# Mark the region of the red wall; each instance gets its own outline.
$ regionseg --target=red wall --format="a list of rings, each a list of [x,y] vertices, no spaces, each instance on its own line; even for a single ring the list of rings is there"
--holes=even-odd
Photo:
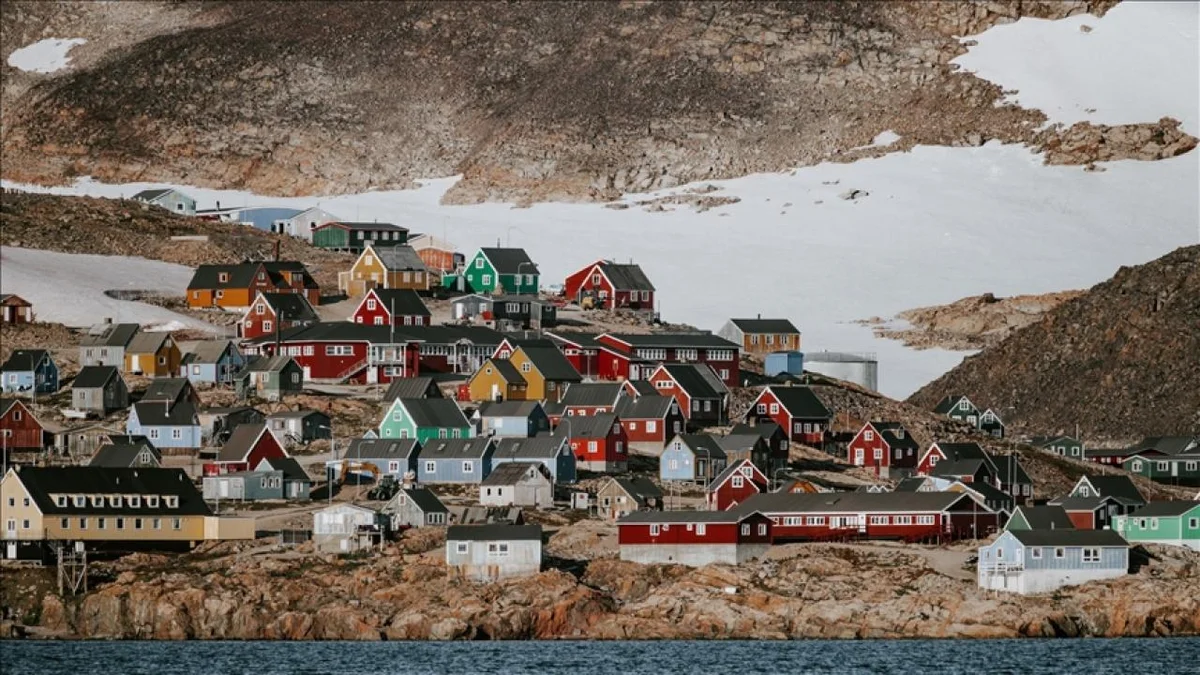
[[[661,370],[654,373],[649,379],[655,386],[660,395],[674,398],[679,407],[681,412],[685,419],[690,419],[692,414],[690,399],[686,393],[676,385],[675,381],[667,374],[665,370]],[[666,382],[671,385],[659,388],[659,382]]]
[[[388,309],[372,294],[368,294],[360,303],[350,319],[356,323],[366,325],[387,325],[389,314]],[[405,324],[405,315],[399,312],[394,319],[395,326],[423,326],[428,324],[429,316],[425,315],[408,315],[409,323]],[[375,300],[375,309],[368,309],[369,300]],[[375,323],[377,318],[380,323]]]
[[[660,523],[660,533],[656,537],[650,534],[651,523],[618,523],[618,543],[624,545],[653,544],[741,544],[770,543],[772,536],[772,526],[767,519],[758,514],[751,514],[738,523],[705,523],[705,534],[700,536],[697,532],[697,524],[693,524],[690,532],[686,523]],[[751,526],[749,535],[741,535],[740,524],[747,524]],[[766,535],[758,535],[758,524],[767,524]]]
[[[863,427],[848,446],[848,461],[857,466],[873,467],[877,475],[879,472],[879,467],[889,466],[890,457],[888,445],[873,427]],[[877,462],[874,458],[875,449],[882,451],[882,459]],[[868,441],[864,438],[869,430],[873,435],[872,441]],[[857,453],[861,449],[863,457],[861,462],[857,457]]]
[[[709,502],[715,510],[723,511],[743,502],[751,496],[760,492],[759,487],[750,479],[743,477],[742,488],[733,488],[733,481],[731,477],[712,493],[708,495]]]
[[[668,439],[675,434],[674,423],[679,422],[681,432],[685,430],[685,419],[679,413],[668,413],[664,419],[651,420],[643,419],[621,419],[620,422],[630,442],[659,442],[665,444]],[[656,423],[656,429],[653,433],[646,431],[646,424],[649,420]],[[630,427],[636,422],[636,429]]]
[[[567,277],[564,284],[564,292],[567,298],[572,301],[578,300],[579,292],[583,290],[607,290],[610,302],[614,295],[614,290],[604,275],[600,273],[600,281],[598,285],[592,283],[593,271],[599,275],[598,264],[594,263]]]
[[[627,461],[628,455],[628,437],[624,429],[618,424],[615,434],[611,429],[605,438],[571,438],[570,443],[578,461],[589,461],[620,462]],[[597,450],[593,453],[588,451],[590,441],[597,441]],[[615,447],[619,441],[622,445],[622,451],[618,454]]]
[[[44,429],[22,402],[17,401],[0,420],[0,429],[9,431],[11,435],[1,444],[9,449],[41,449],[44,445]],[[21,420],[14,419],[20,414]]]
[[[339,376],[352,365],[365,359],[368,352],[368,344],[364,342],[338,343],[328,342],[310,342],[299,341],[282,343],[283,353],[289,354],[301,367],[310,367],[309,378],[334,378]],[[335,356],[326,355],[326,346],[351,346],[352,355]],[[263,344],[264,353],[273,354],[275,347],[274,343]],[[300,354],[289,353],[287,347],[300,347]],[[314,352],[310,355],[304,354],[304,348],[310,346]]]
[[[1094,522],[1094,512],[1074,512],[1068,511],[1067,515],[1076,529],[1086,529],[1088,530],[1095,529]]]
[[[934,467],[934,464],[930,461],[931,457],[938,457],[938,462],[945,461],[944,457],[939,451],[930,449],[922,456],[917,468],[917,473],[923,475],[928,475]]]

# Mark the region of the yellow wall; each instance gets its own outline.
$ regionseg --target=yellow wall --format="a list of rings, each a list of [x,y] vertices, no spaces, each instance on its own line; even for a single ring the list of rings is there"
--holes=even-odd
[[[111,515],[99,510],[86,516],[50,516],[45,518],[46,538],[52,539],[95,541],[199,541],[204,539],[205,532],[204,516],[189,515],[185,516],[171,516],[149,515],[141,516]],[[117,520],[122,518],[124,527],[118,530]],[[87,528],[81,527],[80,519],[87,519]],[[62,526],[63,517],[67,519],[67,528]],[[179,520],[179,529],[174,528],[175,519]],[[141,529],[134,527],[141,518]],[[159,521],[157,530],[154,526],[155,519]],[[100,527],[100,519],[104,520],[104,528]]]
[[[489,360],[485,362],[472,377],[468,384],[472,401],[487,401],[492,400],[493,385],[497,386],[504,396],[504,400],[527,400],[529,394],[526,389],[507,383]]]
[[[526,395],[526,400],[542,400],[547,398],[545,378],[532,364],[523,350],[519,348],[510,356],[510,361],[525,379],[527,384]],[[527,371],[525,364],[530,364]],[[554,400],[557,401],[557,392]]]
[[[7,539],[15,538],[8,530],[8,522],[14,519],[16,528],[15,539],[40,540],[44,537],[42,517],[40,511],[14,473],[11,469],[0,482],[0,537]],[[29,528],[24,527],[25,521],[29,522]]]

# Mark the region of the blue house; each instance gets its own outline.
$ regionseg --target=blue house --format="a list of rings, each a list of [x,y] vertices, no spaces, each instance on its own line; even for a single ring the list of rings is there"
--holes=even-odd
[[[422,445],[418,461],[418,482],[426,484],[447,483],[470,484],[479,484],[490,474],[496,446],[492,439],[480,438],[460,438],[458,439],[429,439]]]
[[[194,385],[202,383],[216,385],[232,384],[235,374],[247,364],[248,360],[238,349],[234,342],[229,340],[200,341],[189,346],[181,361],[179,376],[188,378]]]
[[[549,418],[541,404],[536,401],[493,401],[483,402],[477,412],[477,432],[479,436],[528,438],[550,430]]]
[[[58,377],[58,368],[47,350],[15,350],[0,368],[0,389],[7,394],[53,394],[59,389]]]
[[[691,481],[710,481],[724,470],[728,461],[726,453],[715,438],[706,434],[676,434],[666,445],[660,458],[660,480]]]
[[[389,476],[400,481],[407,472],[417,473],[417,463],[421,450],[421,444],[415,439],[381,439],[364,437],[351,440],[340,458],[326,463],[327,469],[338,475],[343,469],[348,473],[359,474],[370,471],[368,464],[379,472],[379,477]]]
[[[570,448],[567,437],[546,435],[533,438],[502,438],[497,440],[496,449],[492,457],[492,468],[507,462],[540,463],[549,471],[553,484],[572,483],[577,481],[576,466],[576,457]]]
[[[1005,530],[992,544],[980,548],[978,554],[978,585],[985,589],[1023,594],[1046,593],[1062,587],[1124,576],[1129,570],[1129,544],[1113,530],[1055,529]]]
[[[191,216],[197,215],[196,200],[184,193],[172,188],[160,188],[140,191],[132,197],[133,200],[160,207],[177,214]]]
[[[155,447],[161,449],[167,448],[194,449],[201,447],[202,443],[201,427],[195,405],[189,399],[176,402],[166,400],[138,402],[133,406],[126,424],[127,434],[146,436]]]

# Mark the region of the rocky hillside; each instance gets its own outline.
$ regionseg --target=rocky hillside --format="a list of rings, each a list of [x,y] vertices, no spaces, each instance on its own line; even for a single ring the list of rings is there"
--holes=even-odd
[[[1015,409],[1004,416],[1011,424],[1038,433],[1074,432],[1076,424],[1087,439],[1125,441],[1139,436],[1200,433],[1200,246],[1185,247],[1145,265],[1120,269],[1114,277],[1050,311],[1043,320],[1020,330],[1004,341],[974,356],[912,396],[908,402],[929,408],[948,393],[965,393],[980,405]]]
[[[1112,0],[961,2],[506,2],[306,3],[304,13],[283,2],[42,3],[4,2],[0,32],[6,52],[49,36],[89,39],[72,53],[73,67],[48,76],[0,66],[5,179],[56,183],[84,173],[109,182],[148,180],[248,189],[264,194],[313,194],[410,185],[413,178],[463,173],[465,177],[446,198],[452,201],[606,198],[700,179],[727,177],[881,153],[870,141],[887,129],[902,137],[888,152],[919,144],[977,145],[991,139],[1033,144],[1054,164],[1121,158],[1156,159],[1189,151],[1197,142],[1169,120],[1112,128],[1087,124],[1042,130],[1042,113],[999,104],[1000,88],[948,65],[965,47],[956,39],[1023,16],[1058,18],[1085,12],[1101,15],[1115,4]]]

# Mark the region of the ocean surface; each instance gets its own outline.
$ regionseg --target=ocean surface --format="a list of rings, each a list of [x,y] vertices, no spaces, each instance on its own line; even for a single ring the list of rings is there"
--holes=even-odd
[[[79,675],[83,673],[144,674],[184,673],[188,675],[242,673],[257,675],[402,673],[407,674],[530,674],[597,675],[610,673],[750,675],[768,673],[940,673],[1033,675],[1067,673],[1075,674],[1178,675],[1200,672],[1200,638],[1164,639],[819,641],[777,642],[727,641],[687,642],[468,642],[446,643],[412,642],[351,643],[343,642],[60,642],[0,641],[0,672],[4,675]]]

